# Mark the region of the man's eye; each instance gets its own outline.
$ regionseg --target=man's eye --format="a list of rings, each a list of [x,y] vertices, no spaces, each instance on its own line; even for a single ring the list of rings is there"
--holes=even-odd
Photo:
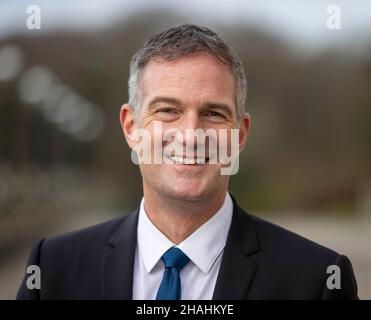
[[[158,112],[168,113],[171,114],[175,114],[176,112],[176,110],[171,108],[161,108],[163,109],[159,109]]]
[[[207,112],[205,115],[208,117],[218,117],[223,118],[225,117],[221,114],[220,113],[211,111],[212,112]]]

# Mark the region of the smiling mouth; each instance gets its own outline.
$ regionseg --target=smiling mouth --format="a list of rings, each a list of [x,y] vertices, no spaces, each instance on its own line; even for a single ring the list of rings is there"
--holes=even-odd
[[[191,158],[176,156],[171,156],[166,158],[170,159],[174,164],[194,165],[201,165],[205,164],[209,162],[209,158],[208,157],[204,158]]]

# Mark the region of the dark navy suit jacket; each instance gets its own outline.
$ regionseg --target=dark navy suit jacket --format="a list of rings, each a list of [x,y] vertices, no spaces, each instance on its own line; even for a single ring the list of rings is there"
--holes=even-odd
[[[239,207],[233,197],[234,210],[230,229],[212,299],[357,299],[357,286],[350,261],[346,256],[342,255],[271,223],[247,213]],[[34,246],[29,257],[28,265],[39,265],[41,272],[41,289],[28,289],[26,283],[29,274],[25,274],[16,299],[132,299],[133,273],[139,208],[132,213],[101,224],[48,239],[43,239]],[[327,268],[331,265],[339,266],[341,273],[341,289],[329,289],[326,284],[328,277]]]

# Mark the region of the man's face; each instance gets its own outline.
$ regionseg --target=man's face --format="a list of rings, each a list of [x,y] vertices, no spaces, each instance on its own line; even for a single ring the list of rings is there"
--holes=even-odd
[[[204,130],[213,129],[218,133],[222,129],[234,129],[238,128],[235,103],[235,83],[234,78],[228,67],[209,54],[198,54],[184,57],[171,61],[166,61],[162,59],[152,59],[145,68],[141,81],[140,101],[141,105],[139,118],[134,127],[148,130],[153,141],[157,139],[162,139],[154,129],[155,122],[162,124],[162,133],[170,129],[176,129],[182,132],[185,139],[178,143],[186,144],[186,130],[193,129],[200,129]],[[143,178],[144,188],[147,192],[155,192],[178,200],[196,201],[217,194],[222,194],[227,190],[229,176],[220,174],[220,164],[192,164],[166,163],[160,164],[140,164],[140,170]],[[242,144],[244,144],[249,123],[245,118],[242,122]],[[209,154],[209,144],[206,139],[205,146],[206,158]],[[185,157],[186,150],[184,146],[183,153],[175,152],[178,157]],[[161,144],[165,150],[170,141],[165,141]],[[192,138],[192,142],[196,149],[198,141]],[[130,147],[134,147],[133,143],[129,143]],[[154,146],[152,142],[152,154]]]

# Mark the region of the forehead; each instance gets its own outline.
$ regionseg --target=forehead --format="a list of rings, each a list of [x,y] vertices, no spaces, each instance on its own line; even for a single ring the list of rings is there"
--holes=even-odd
[[[152,96],[162,94],[173,95],[180,99],[192,102],[196,100],[211,99],[234,104],[235,94],[235,82],[234,77],[228,66],[209,54],[205,53],[197,53],[199,54],[188,55],[177,59],[169,61],[159,58],[152,59],[145,67],[141,82],[141,87],[144,100],[150,99]]]

